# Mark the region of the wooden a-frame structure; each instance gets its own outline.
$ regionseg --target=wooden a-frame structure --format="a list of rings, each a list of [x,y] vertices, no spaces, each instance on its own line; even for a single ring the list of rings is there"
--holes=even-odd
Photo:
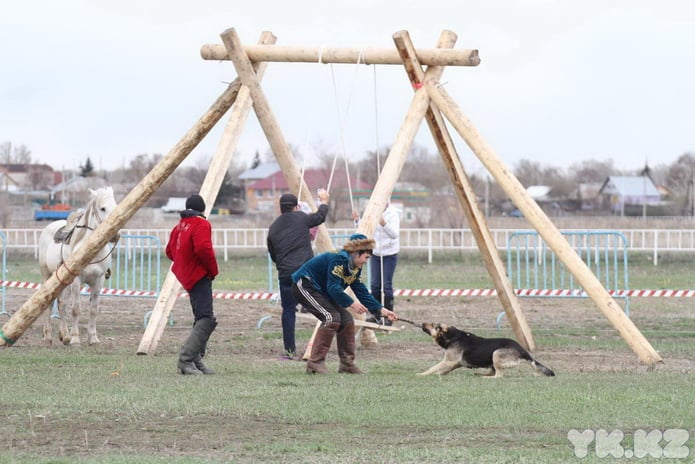
[[[544,213],[488,145],[449,95],[438,83],[445,66],[476,66],[479,62],[477,50],[454,50],[456,34],[443,30],[436,49],[415,49],[406,30],[394,34],[395,49],[316,48],[277,46],[275,37],[269,31],[262,34],[258,45],[244,47],[234,29],[228,29],[221,34],[223,45],[204,45],[201,49],[202,58],[212,60],[232,60],[238,76],[208,110],[174,147],[119,204],[115,210],[92,234],[86,244],[71,256],[8,321],[0,332],[0,346],[9,346],[20,337],[65,286],[69,284],[94,255],[135,213],[232,106],[231,115],[200,191],[210,209],[213,205],[248,114],[252,106],[291,190],[308,190],[260,85],[268,61],[375,64],[403,64],[414,91],[414,97],[375,186],[359,226],[360,232],[370,235],[392,192],[422,119],[426,119],[477,242],[484,261],[517,340],[531,351],[535,346],[531,333],[479,207],[473,190],[444,122],[444,116],[451,124],[519,209],[577,280],[642,362],[652,366],[662,359]],[[166,277],[137,354],[153,354],[181,286],[170,271]],[[331,240],[322,224],[316,241],[319,252],[334,249]],[[315,209],[313,198],[307,195],[306,200]]]

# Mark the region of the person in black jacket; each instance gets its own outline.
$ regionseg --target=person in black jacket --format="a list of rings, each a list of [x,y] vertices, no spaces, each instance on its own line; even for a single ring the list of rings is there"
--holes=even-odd
[[[292,292],[292,273],[314,256],[312,248],[310,230],[324,222],[328,212],[329,193],[323,189],[318,189],[319,204],[318,209],[315,213],[307,214],[300,210],[297,197],[292,194],[283,194],[280,199],[281,214],[270,226],[267,239],[267,248],[271,258],[277,268],[282,311],[282,325],[284,349],[283,359],[292,359],[296,356],[295,333],[296,311],[297,303]]]

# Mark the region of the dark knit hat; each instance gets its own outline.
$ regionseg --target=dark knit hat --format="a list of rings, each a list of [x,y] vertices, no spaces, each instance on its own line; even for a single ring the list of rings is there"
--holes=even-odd
[[[280,198],[279,202],[280,206],[282,212],[292,211],[298,204],[298,199],[294,194],[289,193],[283,194]]]
[[[201,196],[197,194],[193,194],[188,197],[185,204],[186,208],[203,213],[205,211],[206,205],[204,200]]]
[[[349,240],[343,245],[343,249],[348,252],[361,251],[372,251],[375,247],[375,242],[373,239],[369,239],[366,235],[358,233],[350,235]]]

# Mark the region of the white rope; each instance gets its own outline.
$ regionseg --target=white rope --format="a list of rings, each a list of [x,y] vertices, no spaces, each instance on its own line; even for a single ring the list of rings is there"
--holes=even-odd
[[[364,59],[366,48],[361,48],[357,57],[356,65],[354,70],[352,82],[345,109],[344,114],[341,114],[340,105],[340,101],[338,94],[333,64],[331,62],[331,75],[336,105],[336,110],[338,119],[340,147],[340,151],[343,157],[345,168],[347,185],[351,208],[352,212],[355,210],[353,194],[351,183],[348,159],[346,150],[344,132],[345,134],[344,122],[348,117],[353,96],[356,85],[360,64],[365,64]],[[329,178],[327,190],[330,191],[337,162],[338,153],[335,154]]]
[[[340,153],[335,154],[329,178],[327,190],[330,191],[337,162],[338,155],[342,154],[344,161],[348,191],[351,207],[354,212],[354,202],[352,190],[344,135],[345,131],[344,126],[344,121],[348,116],[357,78],[359,67],[356,66],[344,114],[341,114],[340,105],[340,100],[338,94],[337,85],[332,62],[330,66],[331,72],[331,76],[334,93],[338,123],[340,147]],[[361,58],[362,53],[358,57],[358,65]]]
[[[297,195],[298,205],[301,200],[302,196],[302,191],[304,183],[304,177],[306,165],[306,156],[304,156],[303,159],[302,164],[302,168],[300,173],[299,186],[299,190]]]
[[[381,174],[380,145],[379,134],[379,123],[377,89],[377,77],[376,66],[374,66],[373,73],[373,93],[374,97],[375,131],[376,155],[377,161],[377,171],[379,177]]]

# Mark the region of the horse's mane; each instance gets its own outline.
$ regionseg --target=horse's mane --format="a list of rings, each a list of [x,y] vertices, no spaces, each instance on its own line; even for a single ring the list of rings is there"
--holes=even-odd
[[[98,201],[103,198],[105,192],[103,189],[99,189],[86,205],[83,211],[77,220],[74,228],[71,241],[72,245],[79,243],[84,237],[88,230],[94,230],[99,224],[97,206]]]

